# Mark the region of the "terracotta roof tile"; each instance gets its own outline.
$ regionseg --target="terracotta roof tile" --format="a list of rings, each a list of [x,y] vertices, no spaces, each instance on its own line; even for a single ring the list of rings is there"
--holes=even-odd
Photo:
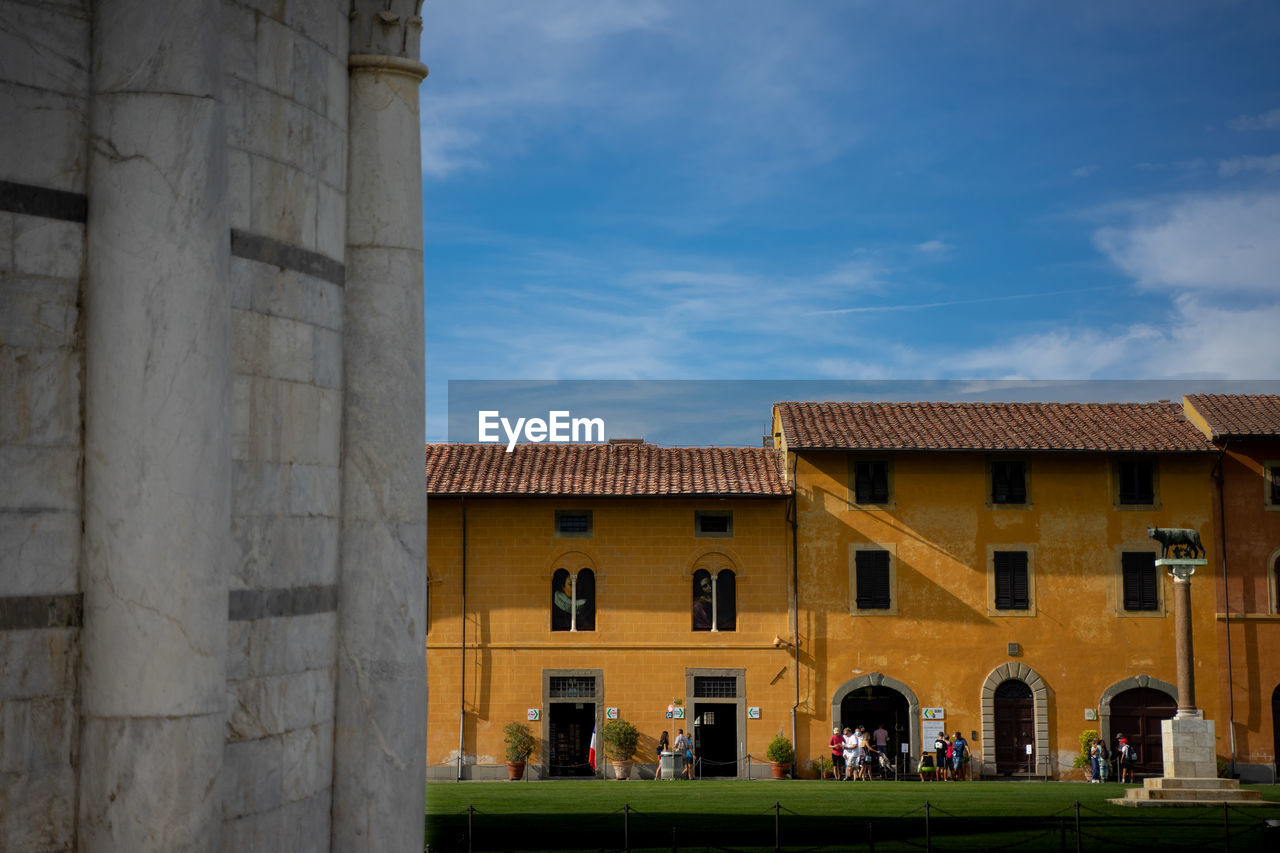
[[[776,404],[789,449],[826,448],[891,450],[1074,451],[1133,451],[1188,452],[1209,450],[1207,440],[1184,416],[1180,405],[1167,403],[1100,403],[784,402]]]
[[[1280,435],[1280,395],[1191,394],[1185,398],[1202,416],[1212,431],[1214,438],[1269,436]]]
[[[426,478],[428,495],[565,495],[590,496],[719,495],[788,496],[779,453],[767,448],[692,447],[663,447],[647,444],[521,444],[510,453],[500,444],[426,444]]]

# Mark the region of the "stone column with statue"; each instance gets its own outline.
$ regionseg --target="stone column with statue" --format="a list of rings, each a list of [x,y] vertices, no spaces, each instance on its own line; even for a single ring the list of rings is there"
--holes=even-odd
[[[1161,722],[1163,777],[1144,779],[1143,788],[1126,789],[1125,796],[1111,802],[1133,806],[1181,805],[1190,802],[1252,802],[1260,800],[1259,792],[1240,790],[1238,780],[1217,778],[1215,726],[1195,704],[1194,652],[1191,610],[1191,580],[1197,567],[1206,564],[1205,551],[1198,531],[1186,528],[1153,528],[1147,530],[1148,536],[1162,544],[1161,557],[1155,561],[1156,568],[1166,568],[1173,581],[1176,665],[1177,669],[1178,707],[1175,717]]]

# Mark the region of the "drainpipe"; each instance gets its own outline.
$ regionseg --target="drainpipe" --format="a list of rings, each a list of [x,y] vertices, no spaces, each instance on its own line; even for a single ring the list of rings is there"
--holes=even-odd
[[[467,583],[467,524],[465,496],[461,498],[461,532],[462,538],[461,569],[461,648],[459,734],[458,760],[456,781],[462,781],[464,756],[465,710],[466,652],[466,605]]]
[[[1224,602],[1224,625],[1226,637],[1226,650],[1228,677],[1229,732],[1231,753],[1231,772],[1233,779],[1237,773],[1237,751],[1234,724],[1234,702],[1233,669],[1231,646],[1229,593],[1226,556],[1227,542],[1227,532],[1225,520],[1224,486],[1225,478],[1224,462],[1226,451],[1231,441],[1228,437],[1219,451],[1213,475],[1217,483],[1219,510],[1219,524],[1221,539],[1220,561],[1221,565]]]
[[[795,475],[799,457],[793,456],[791,476],[792,492],[789,510],[792,538],[792,609],[791,617],[793,629],[793,644],[792,648],[795,664],[794,680],[795,684],[795,699],[791,712],[791,737],[793,748],[798,742],[796,737],[797,713],[800,702],[799,663],[798,602],[798,510],[795,485]],[[797,761],[793,760],[791,774],[795,778]]]

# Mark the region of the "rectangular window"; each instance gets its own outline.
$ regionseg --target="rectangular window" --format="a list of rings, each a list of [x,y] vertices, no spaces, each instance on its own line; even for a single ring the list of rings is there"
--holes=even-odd
[[[1264,467],[1266,480],[1265,485],[1267,498],[1266,505],[1271,508],[1280,508],[1280,464],[1273,463],[1269,463]]]
[[[725,677],[719,676],[694,676],[694,698],[737,698],[737,679],[732,676]]]
[[[860,550],[855,553],[856,592],[855,605],[857,610],[888,610],[891,605],[890,565],[890,553],[886,550]]]
[[[593,533],[593,525],[592,512],[588,510],[555,510],[555,533],[557,537],[582,538],[591,538]]]
[[[550,676],[549,683],[549,692],[550,698],[593,698],[596,693],[596,679],[592,676]]]
[[[992,504],[1027,504],[1026,462],[1017,460],[996,460],[991,463],[991,494],[990,499]]]
[[[1151,459],[1127,459],[1119,461],[1117,465],[1118,485],[1118,502],[1122,505],[1153,505],[1155,501],[1155,461]]]
[[[732,511],[717,510],[713,511],[700,511],[695,511],[695,535],[702,537],[730,538],[733,534],[733,516]]]
[[[889,474],[889,463],[885,460],[863,460],[854,462],[854,500],[856,504],[886,504],[890,502]]]
[[[995,610],[1028,610],[1030,606],[1028,567],[1028,554],[1024,551],[994,551],[993,555],[995,590]]]
[[[1155,555],[1150,552],[1122,552],[1123,609],[1127,611],[1154,611],[1159,609],[1159,574],[1154,563]]]

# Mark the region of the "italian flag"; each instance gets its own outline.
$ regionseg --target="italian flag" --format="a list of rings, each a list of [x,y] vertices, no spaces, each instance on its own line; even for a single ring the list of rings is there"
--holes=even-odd
[[[593,772],[596,770],[597,764],[598,734],[594,728],[590,741],[588,758],[588,762]]]

